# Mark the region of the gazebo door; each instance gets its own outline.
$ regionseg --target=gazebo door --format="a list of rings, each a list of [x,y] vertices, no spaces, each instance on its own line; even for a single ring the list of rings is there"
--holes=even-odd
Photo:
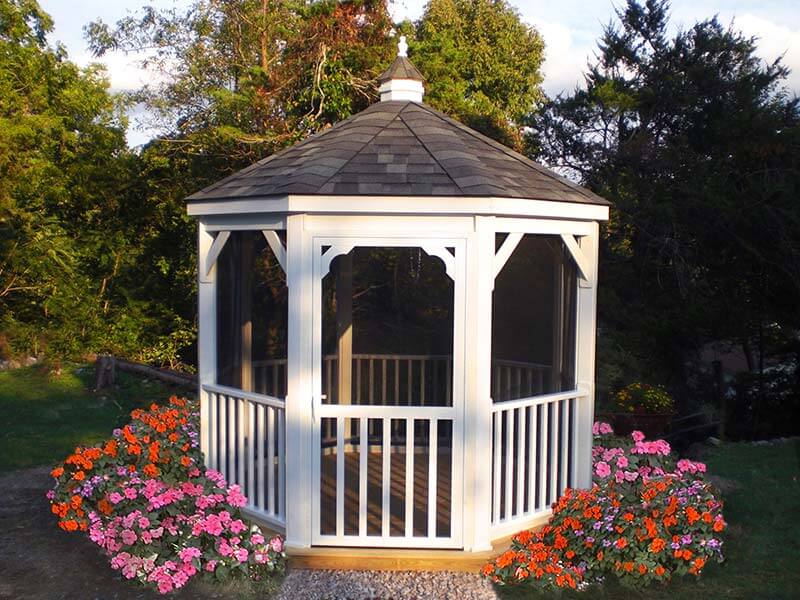
[[[388,238],[314,238],[313,385],[313,431],[314,447],[312,541],[315,545],[452,548],[461,547],[464,389],[464,240]]]

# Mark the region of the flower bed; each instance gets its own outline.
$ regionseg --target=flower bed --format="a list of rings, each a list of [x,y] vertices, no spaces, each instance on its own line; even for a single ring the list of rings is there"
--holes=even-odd
[[[610,575],[617,577],[623,585],[640,588],[655,582],[666,582],[674,575],[699,575],[708,561],[723,561],[721,535],[726,526],[722,513],[722,505],[704,478],[705,464],[684,459],[675,461],[670,453],[669,444],[663,440],[647,441],[638,430],[627,439],[613,437],[613,431],[607,423],[596,423],[594,429],[596,444],[593,449],[594,485],[590,490],[567,489],[553,508],[553,515],[548,525],[536,532],[524,531],[513,538],[511,549],[483,568],[483,575],[500,584],[530,583],[542,589],[583,588]]]
[[[191,402],[173,397],[167,406],[152,405],[149,410],[134,410],[131,423],[113,433],[113,437],[100,446],[78,449],[51,472],[57,483],[48,493],[52,511],[59,519],[58,524],[63,530],[84,532],[109,555],[111,567],[128,579],[135,579],[164,593],[183,587],[190,578],[199,576],[221,580],[236,576],[257,580],[284,570],[283,538],[266,539],[257,525],[247,524],[238,510],[248,503],[237,485],[228,486],[220,473],[204,468],[198,441],[198,412]]]

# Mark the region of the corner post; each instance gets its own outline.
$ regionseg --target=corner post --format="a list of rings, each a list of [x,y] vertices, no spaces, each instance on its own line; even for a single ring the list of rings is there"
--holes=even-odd
[[[198,249],[197,256],[198,278],[198,397],[200,401],[200,421],[201,425],[200,442],[205,464],[209,466],[208,458],[209,454],[209,399],[203,390],[203,385],[216,383],[217,356],[217,325],[216,321],[217,313],[216,283],[217,273],[216,266],[212,266],[210,271],[207,267],[207,259],[214,240],[213,235],[207,230],[205,221],[201,220],[198,223]]]
[[[492,326],[492,293],[494,285],[495,226],[494,217],[476,216],[475,221],[475,231],[468,242],[467,253],[466,370],[468,375],[465,413],[465,498],[469,499],[465,513],[465,548],[474,552],[491,550],[492,463],[491,458],[492,437],[491,358]]]
[[[286,537],[288,546],[298,548],[310,547],[311,541],[313,464],[312,459],[312,418],[311,407],[313,391],[311,387],[312,373],[312,312],[313,268],[310,236],[304,231],[304,214],[296,214],[287,216],[287,281],[289,298],[288,305],[288,380],[286,404],[286,490]]]
[[[576,412],[574,416],[575,445],[574,449],[575,457],[572,476],[573,486],[579,488],[590,488],[592,483],[592,426],[594,417],[595,391],[595,352],[597,323],[596,312],[599,232],[599,223],[593,222],[590,234],[579,239],[580,248],[586,257],[590,271],[588,280],[579,276],[577,289],[576,348],[576,387],[586,395],[576,400]]]

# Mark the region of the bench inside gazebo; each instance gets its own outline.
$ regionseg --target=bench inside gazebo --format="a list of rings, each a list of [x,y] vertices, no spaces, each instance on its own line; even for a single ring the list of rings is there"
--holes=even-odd
[[[249,500],[248,512],[286,535],[290,554],[332,548],[447,549],[479,554],[516,531],[542,523],[563,488],[590,486],[598,223],[608,217],[607,202],[422,103],[423,81],[401,47],[401,53],[380,80],[381,101],[343,122],[191,196],[187,201],[199,228],[199,370],[203,451],[208,465],[242,486]]]

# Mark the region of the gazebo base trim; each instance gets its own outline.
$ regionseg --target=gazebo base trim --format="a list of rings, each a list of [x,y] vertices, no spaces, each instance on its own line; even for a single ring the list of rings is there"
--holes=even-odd
[[[326,547],[297,547],[287,546],[288,566],[293,569],[334,570],[350,570],[359,571],[368,570],[391,571],[435,571],[478,572],[480,568],[510,548],[513,534],[492,540],[492,550],[477,552],[471,552],[460,550],[446,550],[382,548]],[[546,518],[535,525],[525,528],[538,530],[547,522]]]

